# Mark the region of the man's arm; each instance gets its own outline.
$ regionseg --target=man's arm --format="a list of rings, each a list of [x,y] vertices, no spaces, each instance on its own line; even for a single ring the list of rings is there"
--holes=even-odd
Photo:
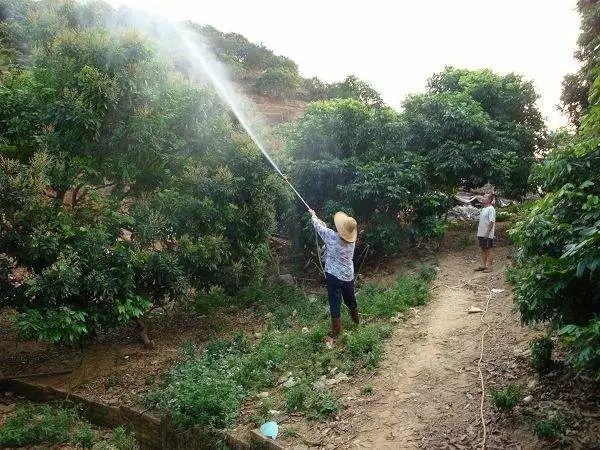
[[[316,213],[312,210],[309,211],[312,216],[312,223],[320,237],[326,242],[330,240],[335,236],[335,232],[327,227],[316,215]]]

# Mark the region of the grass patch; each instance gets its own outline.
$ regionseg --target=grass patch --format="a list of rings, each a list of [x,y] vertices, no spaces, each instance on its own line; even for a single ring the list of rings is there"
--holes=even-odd
[[[539,419],[534,423],[533,428],[536,435],[542,438],[547,439],[556,439],[562,436],[566,431],[566,422],[565,418],[558,414],[551,417],[543,419]]]
[[[146,397],[147,403],[169,413],[175,425],[186,428],[201,424],[221,428],[235,424],[243,402],[252,402],[256,412],[250,416],[255,423],[269,419],[269,409],[279,409],[276,400],[270,399],[254,400],[256,394],[276,385],[281,374],[290,372],[295,384],[285,389],[281,406],[290,411],[302,411],[311,419],[322,420],[338,413],[339,404],[324,382],[338,371],[350,376],[364,369],[370,370],[378,366],[384,353],[383,341],[392,333],[387,319],[411,307],[425,303],[429,296],[428,287],[435,273],[433,269],[422,269],[417,275],[401,277],[390,287],[366,285],[357,295],[360,310],[367,322],[358,327],[352,324],[344,307],[343,320],[344,331],[335,348],[329,350],[323,340],[330,330],[330,325],[325,298],[310,298],[294,287],[283,285],[268,286],[254,285],[243,290],[236,298],[225,296],[222,291],[214,290],[198,297],[199,309],[221,305],[252,307],[257,315],[266,318],[265,328],[258,339],[251,339],[242,334],[229,341],[217,340],[211,342],[200,352],[191,344],[184,345],[180,362],[169,372],[164,384],[153,389]]]
[[[368,385],[363,386],[361,390],[361,393],[364,395],[373,395],[374,391],[374,389],[372,385],[370,384],[366,384]]]
[[[554,345],[551,339],[547,337],[543,337],[533,341],[531,344],[531,365],[537,372],[542,373],[546,372],[553,366],[552,353]]]
[[[422,268],[419,276],[402,276],[396,279],[395,283],[389,286],[384,286],[376,284],[369,284],[365,286],[360,290],[359,304],[360,312],[366,315],[378,318],[390,318],[400,312],[405,311],[412,307],[418,306],[426,303],[429,298],[429,285],[435,275],[434,269],[428,268]]]
[[[307,384],[299,384],[288,389],[285,395],[285,404],[287,412],[296,412],[301,411],[306,413],[307,417],[317,420],[322,420],[330,417],[334,415],[339,411],[340,407],[338,402],[332,395],[330,391],[325,389],[311,386]]]
[[[492,403],[497,410],[511,411],[518,403],[521,395],[520,390],[514,383],[511,383],[503,389],[497,389],[499,390],[492,389],[490,394]]]
[[[60,405],[56,406],[45,404],[40,405],[32,404],[25,404],[17,407],[9,416],[0,428],[0,446],[24,446],[46,444],[70,444],[82,448],[112,449],[121,450],[137,448],[137,443],[132,435],[124,429],[116,429],[105,437],[98,431],[94,431],[89,423],[80,418],[75,408]],[[119,446],[122,442],[126,446]]]

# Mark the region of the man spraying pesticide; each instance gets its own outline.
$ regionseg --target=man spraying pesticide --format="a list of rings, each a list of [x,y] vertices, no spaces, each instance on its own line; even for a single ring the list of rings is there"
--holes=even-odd
[[[317,216],[292,185],[287,176],[280,173],[283,179],[293,190],[308,210],[311,215],[313,226],[325,244],[325,273],[331,320],[331,336],[326,337],[326,342],[329,346],[333,346],[341,331],[341,309],[342,299],[348,308],[352,319],[354,323],[359,324],[359,316],[357,303],[355,295],[355,283],[353,259],[358,232],[357,221],[343,212],[337,212],[334,216],[335,231],[327,227]]]
[[[337,232],[329,228],[318,218],[314,210],[309,209],[315,229],[324,242],[326,251],[325,256],[325,273],[331,318],[332,336],[327,338],[327,344],[332,345],[341,331],[341,309],[342,299],[348,308],[352,319],[355,323],[359,324],[359,314],[355,295],[353,258],[357,236],[357,224],[356,220],[342,212],[337,212],[334,216],[334,222]]]

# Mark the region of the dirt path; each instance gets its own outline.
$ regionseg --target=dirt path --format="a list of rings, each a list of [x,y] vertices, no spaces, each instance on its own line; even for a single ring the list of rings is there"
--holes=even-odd
[[[443,448],[478,448],[482,438],[480,415],[480,385],[477,364],[480,353],[480,337],[485,328],[480,320],[481,314],[468,314],[467,310],[474,305],[484,310],[489,291],[485,288],[503,289],[501,293],[493,294],[486,319],[492,327],[486,336],[483,371],[487,383],[496,367],[513,367],[535,331],[524,329],[514,312],[510,289],[505,280],[505,268],[508,252],[506,247],[497,249],[495,267],[492,273],[485,274],[472,270],[478,263],[478,248],[470,247],[463,250],[450,252],[440,257],[439,273],[434,283],[432,300],[426,307],[414,312],[406,325],[398,327],[389,342],[385,360],[377,373],[368,379],[360,380],[344,394],[345,410],[336,421],[309,433],[312,442],[319,441],[324,448],[374,448],[378,449]],[[509,436],[494,429],[493,424],[488,424],[488,448],[539,448],[536,439],[524,427],[515,427]],[[362,393],[362,386],[372,385],[374,395],[368,396]],[[486,394],[485,405],[486,421],[490,418]]]

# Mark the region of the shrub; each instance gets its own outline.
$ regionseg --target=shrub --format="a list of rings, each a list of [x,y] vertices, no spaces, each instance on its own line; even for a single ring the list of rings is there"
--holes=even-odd
[[[597,381],[600,381],[600,319],[593,319],[585,326],[567,325],[560,330],[560,334],[563,338],[567,348],[570,352],[570,360],[576,368],[582,370],[587,369],[591,369]]]
[[[41,444],[44,443],[64,443],[69,442],[70,435],[70,431],[76,420],[76,413],[72,409],[60,407],[58,408],[53,408],[49,405],[25,405],[15,409],[2,425],[0,428],[0,444],[17,446]]]
[[[564,334],[571,359],[580,369],[587,368],[597,371],[597,359],[600,330],[595,324],[600,310],[600,229],[597,224],[600,219],[600,171],[596,170],[600,163],[600,78],[596,78],[590,97],[590,107],[582,121],[577,136],[564,142],[550,153],[534,174],[534,181],[546,192],[515,225],[510,232],[511,237],[518,247],[515,267],[509,272],[509,279],[514,285],[515,300],[524,323],[548,321],[556,329],[566,329]],[[599,73],[596,67],[595,76]]]
[[[518,386],[512,383],[511,383],[503,389],[497,389],[499,390],[492,389],[490,395],[491,395],[492,403],[497,409],[509,411],[513,409],[518,403],[521,395]]]
[[[558,414],[546,419],[541,419],[537,420],[534,424],[534,430],[535,434],[542,438],[549,439],[554,439],[558,438],[564,434],[566,430],[566,423],[564,418]]]
[[[71,442],[80,447],[85,448],[92,448],[95,442],[95,436],[91,427],[89,424],[84,423],[79,425],[73,430],[71,438]]]
[[[551,339],[547,337],[537,339],[531,343],[531,363],[534,369],[541,373],[545,372],[551,368],[553,362],[552,359],[552,353],[554,345]]]
[[[285,395],[286,410],[290,412],[305,411],[308,417],[317,420],[322,420],[330,417],[336,413],[340,407],[338,403],[327,389],[311,387],[305,384],[299,384],[288,389]]]

